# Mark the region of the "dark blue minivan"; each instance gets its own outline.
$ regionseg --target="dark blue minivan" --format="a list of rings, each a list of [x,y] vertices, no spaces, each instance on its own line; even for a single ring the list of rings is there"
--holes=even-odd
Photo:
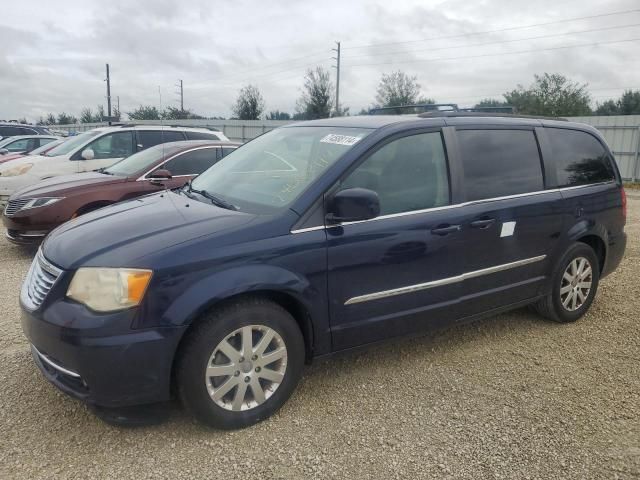
[[[200,421],[219,428],[245,427],[270,416],[289,398],[303,372],[303,364],[317,357],[395,337],[459,323],[530,304],[545,318],[560,322],[575,321],[587,312],[596,294],[599,280],[617,267],[625,251],[625,194],[613,156],[599,132],[588,126],[564,121],[440,112],[418,116],[364,116],[328,119],[290,125],[271,131],[242,146],[186,186],[107,207],[72,220],[50,233],[34,260],[21,293],[24,330],[32,345],[34,360],[47,378],[60,389],[103,410],[166,401],[174,392]]]

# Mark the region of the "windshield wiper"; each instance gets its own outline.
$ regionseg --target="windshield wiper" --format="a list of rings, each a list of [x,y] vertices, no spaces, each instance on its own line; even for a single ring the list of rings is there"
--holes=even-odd
[[[230,210],[236,211],[238,210],[236,206],[213,194],[205,190],[193,189],[191,182],[188,182],[187,187],[188,187],[187,192],[192,192],[200,195],[210,200],[216,206]]]
[[[113,175],[113,173],[107,172],[106,169],[108,167],[102,167],[104,168],[100,168],[96,170],[95,171],[95,172],[104,174],[109,175]]]

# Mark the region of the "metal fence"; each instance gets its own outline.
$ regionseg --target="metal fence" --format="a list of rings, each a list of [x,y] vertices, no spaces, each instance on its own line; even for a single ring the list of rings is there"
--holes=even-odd
[[[630,115],[626,116],[602,116],[570,117],[570,120],[589,124],[601,131],[614,153],[622,176],[626,180],[636,181],[640,179],[640,115]],[[178,120],[174,121],[134,121],[129,123],[152,125],[176,125],[198,127],[211,127],[219,129],[231,140],[244,142],[273,129],[292,122],[287,121],[265,120],[246,121],[242,120]],[[53,128],[70,132],[79,132],[106,125],[106,123],[89,123],[74,125],[60,125]]]
[[[570,120],[588,124],[593,126],[601,132],[607,141],[614,154],[623,179],[627,180],[636,181],[640,179],[640,115],[628,115],[624,116],[601,116],[571,117]]]

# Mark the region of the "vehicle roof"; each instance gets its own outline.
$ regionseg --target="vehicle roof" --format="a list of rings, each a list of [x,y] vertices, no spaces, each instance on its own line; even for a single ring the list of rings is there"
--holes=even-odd
[[[222,133],[218,130],[212,130],[206,127],[191,127],[171,125],[121,125],[117,126],[112,126],[98,127],[87,131],[109,132],[114,131],[141,130],[171,130],[208,132],[213,134]]]
[[[237,142],[217,140],[183,140],[185,141],[166,142],[161,144],[157,144],[148,148],[154,148],[158,149],[165,148],[171,148],[175,151],[191,148],[199,146],[210,146],[214,147],[219,146],[239,146],[243,144],[241,142]]]
[[[48,139],[46,138],[55,139],[60,139],[60,137],[55,135],[40,135],[32,134],[30,135],[22,135],[8,136],[3,138],[2,141],[9,140],[10,138],[13,142],[13,140],[24,139]]]
[[[316,126],[362,128],[378,129],[389,125],[403,123],[413,123],[413,125],[435,126],[444,125],[475,125],[482,124],[493,125],[546,126],[578,128],[585,130],[594,130],[590,125],[558,119],[548,119],[548,118],[508,116],[493,114],[491,115],[475,115],[471,116],[465,115],[454,115],[421,117],[417,115],[363,115],[343,117],[336,117],[302,122],[286,125],[282,128],[301,126]]]

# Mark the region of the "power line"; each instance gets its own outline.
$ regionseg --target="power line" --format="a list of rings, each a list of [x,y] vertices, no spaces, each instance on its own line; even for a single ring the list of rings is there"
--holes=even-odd
[[[360,54],[351,56],[347,56],[347,59],[363,57],[370,57],[376,55],[388,55],[407,54],[419,52],[446,50],[459,48],[463,48],[492,45],[508,43],[514,43],[522,41],[542,39],[586,33],[617,29],[636,27],[640,26],[640,22],[633,24],[629,24],[606,27],[562,33],[527,37],[516,39],[502,40],[489,42],[475,43],[462,45],[458,45],[446,47],[428,48],[412,50],[398,51],[373,54]]]
[[[439,57],[426,59],[412,60],[405,60],[362,64],[346,65],[348,68],[368,66],[373,66],[394,64],[398,63],[402,64],[407,63],[428,63],[438,61],[442,61],[466,59],[481,58],[497,56],[513,55],[529,53],[536,53],[544,51],[549,51],[574,48],[579,48],[603,45],[639,41],[640,38],[632,38],[629,39],[581,44],[542,48],[516,51],[484,54],[459,56],[455,57]]]
[[[350,47],[346,47],[345,50],[350,49],[368,48],[375,47],[404,44],[446,39],[459,38],[470,36],[510,31],[552,25],[569,22],[597,18],[640,12],[640,9],[633,9],[629,10],[593,15],[580,17],[576,17],[548,22],[532,24],[520,26],[474,32],[445,36],[431,37],[423,39],[403,41],[368,44]]]

